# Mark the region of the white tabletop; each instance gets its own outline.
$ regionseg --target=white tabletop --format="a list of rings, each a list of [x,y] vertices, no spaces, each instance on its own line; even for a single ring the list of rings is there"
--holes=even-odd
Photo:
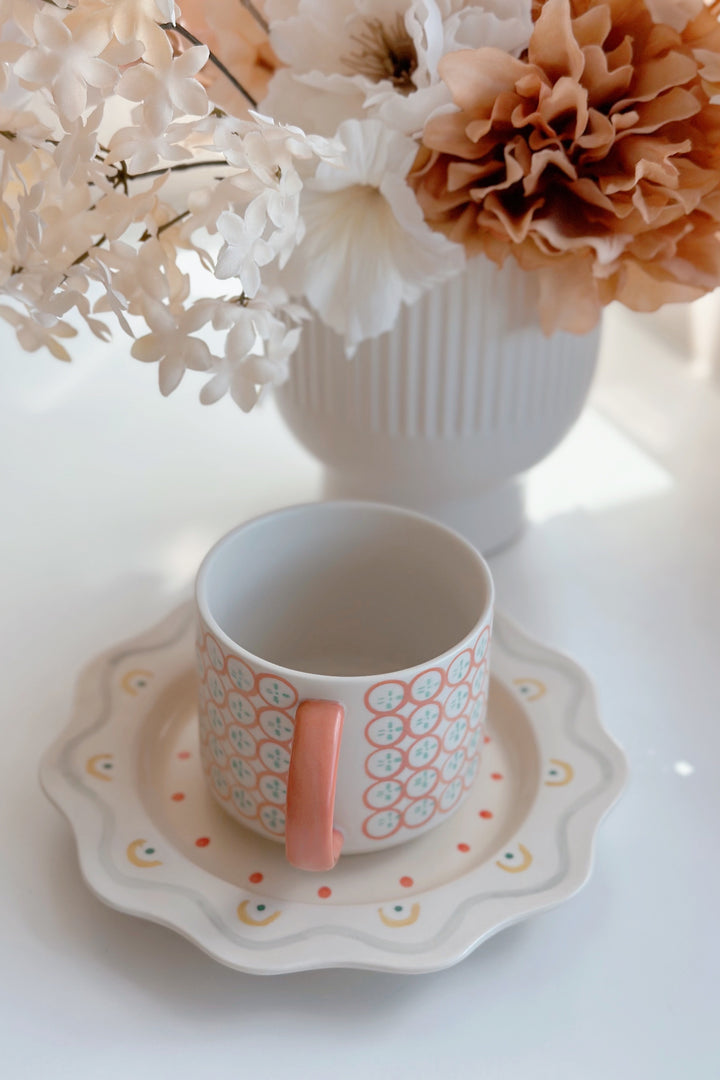
[[[246,418],[227,401],[207,410],[195,403],[196,382],[166,402],[155,389],[156,372],[129,359],[125,339],[109,350],[85,338],[73,367],[20,352],[9,333],[0,330],[0,644],[2,651],[0,777],[4,888],[0,892],[0,1061],[7,1080],[239,1077],[378,1078],[481,1077],[486,1080],[706,1079],[719,1075],[717,1039],[718,903],[720,576],[720,393],[676,361],[669,321],[610,312],[592,406],[560,450],[530,475],[531,526],[518,544],[492,560],[500,606],[538,637],[574,655],[596,680],[603,719],[630,756],[630,789],[600,830],[593,877],[577,898],[496,936],[457,967],[436,975],[406,977],[341,970],[270,978],[245,976],[220,967],[178,935],[105,908],[82,884],[70,828],[38,790],[38,756],[66,723],[76,672],[91,655],[153,624],[185,593],[202,553],[225,530],[257,512],[319,495],[320,468],[290,439],[271,406]]]

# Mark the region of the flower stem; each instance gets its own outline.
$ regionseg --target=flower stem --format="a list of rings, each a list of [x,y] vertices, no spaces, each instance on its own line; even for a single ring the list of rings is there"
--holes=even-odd
[[[186,171],[198,168],[221,167],[228,167],[231,163],[224,159],[219,159],[215,161],[196,161],[179,163],[174,165],[170,165],[136,174],[127,173],[127,179],[131,181],[141,179],[150,178],[170,173]]]
[[[90,249],[86,250],[83,254],[77,257],[70,265],[75,266],[81,265],[85,261],[87,260],[92,249],[99,247],[108,239],[104,233],[96,242],[92,244]]]
[[[217,56],[211,51],[209,51],[209,60],[231,83],[245,98],[253,108],[257,108],[257,102],[235,77]],[[167,32],[172,31],[178,34],[192,44],[197,46],[205,44],[183,26],[179,23],[174,24],[170,23],[160,24],[162,29]]]
[[[157,237],[170,228],[184,219],[190,214],[190,210],[186,210],[177,215],[169,221],[158,227],[156,234]],[[140,237],[140,242],[144,242],[152,238],[153,234],[146,230]]]
[[[252,16],[264,32],[269,34],[270,29],[269,24],[255,5],[251,0],[240,0],[240,2]]]
[[[157,232],[153,234],[146,230],[140,237],[140,243],[152,239],[153,235],[158,236],[160,235],[190,215],[190,211],[186,210],[158,227]],[[79,256],[70,264],[72,267],[81,265],[89,258],[92,250],[103,245],[108,238],[104,233],[100,238],[91,245],[91,247]],[[22,267],[13,267],[12,272],[14,274],[22,271]]]

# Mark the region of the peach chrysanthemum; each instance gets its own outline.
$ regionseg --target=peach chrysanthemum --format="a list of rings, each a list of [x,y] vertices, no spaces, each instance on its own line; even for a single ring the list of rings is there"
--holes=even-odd
[[[541,321],[546,332],[560,328],[583,333],[595,324],[603,306],[616,298],[634,310],[650,311],[667,302],[694,299],[720,285],[720,106],[710,102],[720,90],[720,26],[710,10],[689,0],[690,21],[679,29],[653,20],[653,11],[666,0],[548,0],[540,6],[528,52],[518,60],[496,49],[455,52],[442,59],[439,72],[451,91],[458,111],[433,118],[424,132],[422,147],[409,178],[430,224],[465,245],[469,253],[482,252],[501,265],[511,253],[525,269],[539,272]]]

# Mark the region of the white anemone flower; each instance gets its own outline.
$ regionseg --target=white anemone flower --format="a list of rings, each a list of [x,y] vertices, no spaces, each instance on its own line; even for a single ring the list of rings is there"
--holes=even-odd
[[[344,169],[321,162],[313,179],[307,182],[301,197],[301,212],[306,225],[306,236],[286,267],[291,290],[304,295],[326,323],[345,338],[347,352],[352,353],[360,341],[391,330],[403,302],[411,305],[423,292],[457,274],[464,266],[463,248],[430,229],[405,178],[418,150],[412,140],[385,127],[379,120],[347,120],[336,132],[346,149]]]
[[[438,61],[448,52],[465,48],[496,47],[517,56],[527,47],[533,28],[531,0],[335,0],[268,0],[266,7],[271,26],[271,42],[276,53],[286,66],[274,74],[262,110],[277,118],[331,136],[344,118],[379,117],[388,125],[409,135],[419,134],[432,114],[451,105],[451,95],[438,76]]]

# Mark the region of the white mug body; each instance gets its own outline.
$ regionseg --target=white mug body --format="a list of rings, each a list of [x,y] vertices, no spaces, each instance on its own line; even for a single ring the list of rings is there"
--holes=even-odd
[[[451,530],[412,512],[364,502],[330,502],[291,507],[246,523],[220,540],[205,558],[196,580],[200,753],[209,790],[225,811],[248,829],[284,843],[288,821],[288,790],[298,711],[302,703],[336,702],[343,719],[334,782],[333,824],[345,854],[367,853],[402,843],[442,823],[459,808],[475,782],[483,742],[489,684],[489,660],[494,597],[491,573],[478,551]],[[313,760],[302,765],[313,777]]]

